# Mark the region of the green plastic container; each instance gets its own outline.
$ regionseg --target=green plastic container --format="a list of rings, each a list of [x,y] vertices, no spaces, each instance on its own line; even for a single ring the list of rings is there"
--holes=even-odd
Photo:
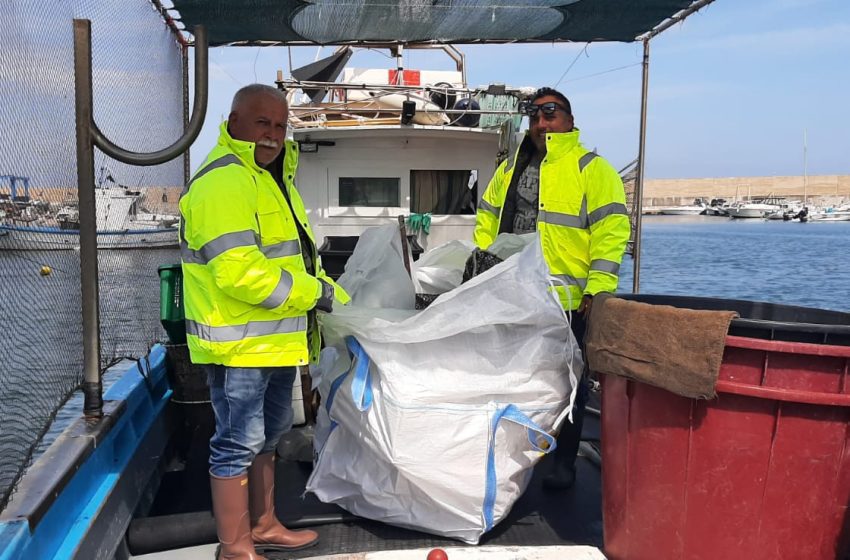
[[[180,264],[158,266],[158,271],[160,279],[160,317],[161,323],[168,336],[170,342],[174,344],[186,344],[185,318],[182,293],[183,289],[182,282],[182,268]]]

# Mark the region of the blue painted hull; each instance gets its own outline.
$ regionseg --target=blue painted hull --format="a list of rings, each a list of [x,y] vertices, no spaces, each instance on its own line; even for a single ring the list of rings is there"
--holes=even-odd
[[[157,468],[170,433],[166,412],[171,392],[166,375],[164,347],[156,345],[148,358],[126,367],[122,376],[105,394],[104,417],[88,423],[82,418],[71,425],[30,469],[20,484],[13,500],[0,517],[0,560],[87,558],[112,558],[121,543],[132,516]]]

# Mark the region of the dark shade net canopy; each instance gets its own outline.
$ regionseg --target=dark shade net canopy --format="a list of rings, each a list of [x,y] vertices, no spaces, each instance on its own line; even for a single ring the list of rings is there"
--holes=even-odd
[[[188,30],[199,24],[207,25],[210,45],[263,42],[333,44],[381,43],[469,43],[546,42],[633,41],[681,11],[701,3],[694,0],[172,0]]]

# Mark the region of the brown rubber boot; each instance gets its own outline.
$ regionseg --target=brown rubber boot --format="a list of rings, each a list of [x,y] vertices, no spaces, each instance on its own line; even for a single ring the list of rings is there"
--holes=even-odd
[[[249,513],[248,478],[246,473],[238,476],[222,478],[210,475],[213,504],[213,509],[220,546],[216,553],[216,558],[224,560],[265,560],[263,556],[259,555],[255,550],[251,536]]]
[[[286,528],[279,522],[275,514],[274,494],[275,456],[273,452],[256,456],[248,472],[250,494],[251,532],[256,549],[264,552],[300,550],[315,545],[318,541],[318,535],[315,531],[309,530],[292,531]]]

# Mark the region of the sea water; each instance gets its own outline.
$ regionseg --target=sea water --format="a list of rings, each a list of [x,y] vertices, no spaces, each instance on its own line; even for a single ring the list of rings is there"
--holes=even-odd
[[[640,293],[745,299],[850,312],[850,222],[808,223],[754,220],[733,220],[721,217],[649,216],[643,218],[640,281]],[[26,412],[28,399],[49,398],[38,393],[58,375],[79,373],[82,355],[79,310],[79,253],[69,252],[0,252],[0,328],[5,335],[0,351],[0,417],[18,409]],[[100,278],[102,354],[105,359],[137,354],[166,335],[159,325],[159,293],[156,266],[180,260],[175,249],[100,252]],[[81,412],[82,400],[78,392],[58,415],[52,427],[39,446],[41,451]],[[631,292],[634,258],[626,256],[620,271],[620,292]],[[8,431],[0,439],[0,454],[5,440],[19,446],[21,434]],[[52,264],[52,272],[45,277],[40,274],[42,264]]]

